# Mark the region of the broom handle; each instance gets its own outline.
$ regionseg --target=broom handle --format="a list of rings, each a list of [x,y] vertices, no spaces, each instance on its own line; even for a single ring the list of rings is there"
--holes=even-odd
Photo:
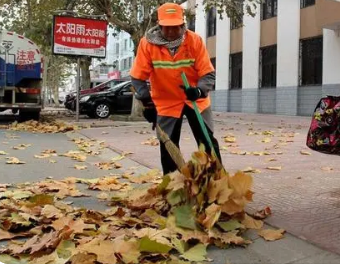
[[[217,159],[217,154],[210,137],[205,124],[203,120],[202,116],[199,111],[197,105],[195,101],[192,101],[193,107],[202,130],[205,138],[207,141],[211,149],[214,153]],[[187,78],[184,72],[182,72],[181,75],[183,83],[185,87],[185,89],[188,89],[190,86],[188,82]]]

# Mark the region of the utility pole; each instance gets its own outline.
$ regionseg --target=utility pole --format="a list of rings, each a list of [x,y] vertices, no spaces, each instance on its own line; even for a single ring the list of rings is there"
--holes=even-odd
[[[80,56],[78,56],[77,61],[77,70],[76,87],[76,122],[79,122],[79,107],[80,91],[80,82],[81,84],[80,79]]]

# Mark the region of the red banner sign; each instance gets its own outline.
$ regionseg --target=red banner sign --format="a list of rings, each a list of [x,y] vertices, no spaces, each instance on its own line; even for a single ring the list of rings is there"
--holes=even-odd
[[[74,55],[82,55],[94,57],[99,57],[106,58],[107,29],[107,22],[102,20],[64,16],[54,16],[53,33],[53,54]]]

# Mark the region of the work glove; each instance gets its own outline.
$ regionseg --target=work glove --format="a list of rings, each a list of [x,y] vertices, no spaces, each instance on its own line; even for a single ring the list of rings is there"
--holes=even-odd
[[[142,100],[143,106],[144,106],[143,113],[144,118],[150,123],[152,123],[152,130],[155,130],[156,125],[157,121],[157,111],[155,106],[152,100]]]
[[[184,91],[188,100],[192,101],[196,101],[197,99],[205,97],[204,96],[204,95],[201,89],[197,87],[190,87],[187,89],[183,86],[180,87],[183,89],[184,89]]]

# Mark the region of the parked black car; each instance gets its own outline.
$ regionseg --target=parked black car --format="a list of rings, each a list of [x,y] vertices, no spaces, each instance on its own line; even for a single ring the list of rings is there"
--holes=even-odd
[[[115,85],[128,81],[128,79],[113,79],[101,83],[88,89],[81,90],[80,93],[80,97],[86,95],[95,93],[108,90],[109,89],[114,87]],[[67,95],[66,94],[64,106],[68,109],[75,111],[76,105],[76,91],[73,91]]]
[[[99,118],[103,119],[108,118],[110,114],[117,113],[127,114],[131,113],[133,98],[132,86],[131,81],[126,81],[111,88],[105,91],[83,96],[80,99],[80,114],[85,114],[92,118]]]

